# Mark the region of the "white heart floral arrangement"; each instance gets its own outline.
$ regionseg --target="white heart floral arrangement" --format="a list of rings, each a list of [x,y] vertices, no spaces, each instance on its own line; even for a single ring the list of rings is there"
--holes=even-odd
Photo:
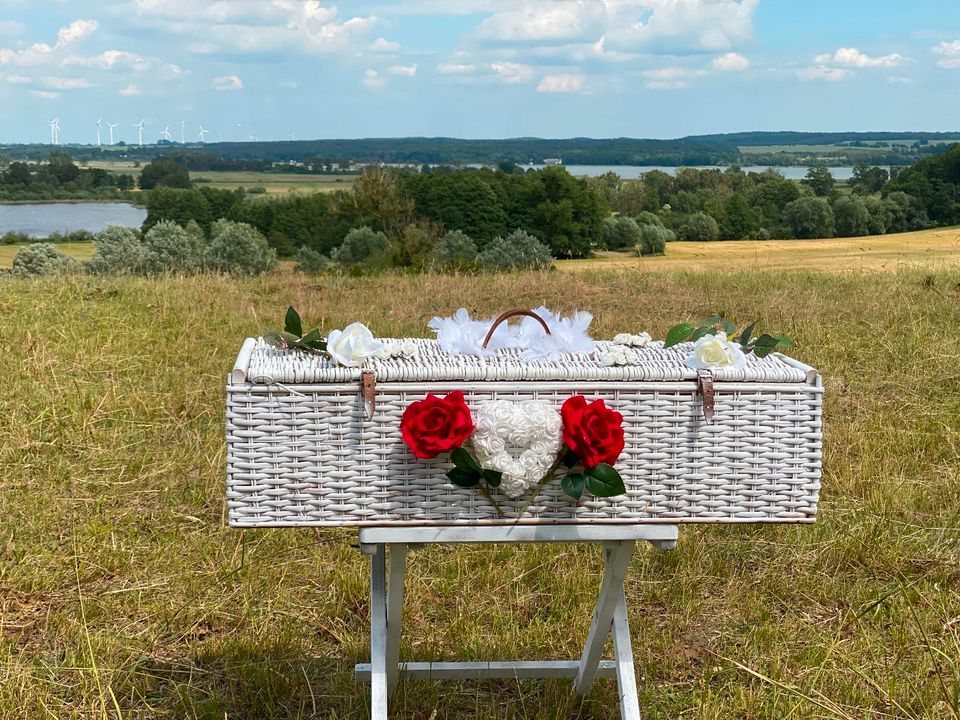
[[[476,458],[482,468],[501,473],[501,490],[511,498],[517,498],[541,480],[554,463],[562,443],[562,422],[560,414],[551,403],[540,401],[519,401],[498,400],[480,403],[473,412],[475,426],[471,439]]]

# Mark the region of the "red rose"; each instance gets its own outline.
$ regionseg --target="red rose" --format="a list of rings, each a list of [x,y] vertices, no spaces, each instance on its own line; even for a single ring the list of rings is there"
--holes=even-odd
[[[621,414],[606,407],[604,401],[600,399],[588,404],[584,396],[574,396],[565,401],[561,409],[561,415],[563,422],[563,444],[572,451],[586,468],[592,468],[602,463],[614,465],[624,447],[624,432],[622,426],[623,418]]]
[[[442,453],[460,447],[467,440],[474,430],[474,425],[470,411],[465,403],[463,391],[454,391],[441,398],[429,393],[425,399],[411,403],[402,414],[401,427],[403,439],[418,459],[431,459]]]

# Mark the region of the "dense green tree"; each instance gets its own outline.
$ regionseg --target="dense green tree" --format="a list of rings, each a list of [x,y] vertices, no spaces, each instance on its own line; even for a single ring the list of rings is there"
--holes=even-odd
[[[386,235],[382,232],[374,230],[367,225],[348,232],[341,246],[333,251],[332,259],[338,263],[347,267],[364,265],[372,269],[389,266],[389,243]]]
[[[702,212],[698,212],[689,216],[680,228],[677,236],[682,240],[689,241],[712,241],[720,239],[720,229],[715,219],[711,216]]]
[[[784,208],[783,215],[784,221],[790,229],[794,237],[807,239],[818,238],[829,238],[834,236],[834,219],[832,209],[826,199],[818,197],[804,197],[790,203]]]
[[[836,235],[840,237],[850,237],[867,235],[870,231],[870,213],[864,201],[858,195],[848,195],[836,199],[833,204],[834,222]]]
[[[276,253],[268,244],[263,235],[250,225],[221,219],[215,222],[212,227],[210,240],[205,249],[205,264],[208,269],[220,272],[244,275],[258,275],[272,268],[276,262]]]
[[[140,188],[144,190],[151,190],[157,187],[178,188],[191,188],[191,183],[189,173],[185,167],[172,158],[160,157],[152,161],[142,168],[139,181]]]
[[[603,246],[607,249],[611,250],[632,249],[642,241],[639,225],[633,218],[621,216],[606,217],[602,222],[603,236]]]
[[[887,169],[879,167],[871,167],[864,164],[859,164],[854,168],[850,183],[851,187],[856,194],[867,195],[879,192],[888,181],[890,176]]]
[[[801,182],[812,190],[817,197],[828,197],[833,193],[835,184],[834,179],[829,169],[824,166],[814,166],[809,168],[806,176]]]
[[[204,252],[205,248],[201,240],[187,232],[182,226],[173,221],[166,220],[158,223],[143,235],[143,245],[146,252],[145,271],[158,274],[167,272],[178,273],[193,273],[202,270],[205,264]]]
[[[720,234],[723,239],[732,240],[749,238],[760,227],[761,217],[759,213],[750,207],[744,195],[738,193],[731,196],[724,205],[724,211],[720,226]]]
[[[549,248],[532,235],[518,229],[505,238],[501,237],[494,238],[479,254],[477,259],[480,266],[488,270],[536,269],[546,269],[552,265],[552,259]]]
[[[885,206],[885,202],[879,198],[874,196],[867,196],[863,200],[865,206],[868,212],[868,234],[873,235],[883,234],[887,232],[887,216]]]
[[[908,209],[907,214],[914,216],[906,222],[912,230],[924,220],[943,225],[960,223],[960,144],[956,144],[945,152],[925,158],[908,168],[904,169],[883,188],[886,199],[896,192],[902,192],[916,199],[927,218],[920,218],[914,209]],[[899,204],[908,208],[910,204],[899,200]]]

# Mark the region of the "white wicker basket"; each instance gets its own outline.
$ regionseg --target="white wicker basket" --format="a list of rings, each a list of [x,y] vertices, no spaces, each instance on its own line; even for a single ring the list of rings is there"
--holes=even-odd
[[[750,354],[745,370],[719,369],[712,373],[715,403],[712,423],[705,420],[698,374],[683,364],[689,345],[666,349],[656,342],[639,351],[638,365],[605,368],[598,360],[611,344],[598,341],[594,355],[570,355],[557,362],[524,362],[510,349],[485,358],[444,353],[433,340],[415,339],[420,352],[410,359],[374,360],[364,369],[335,366],[330,360],[297,351],[278,351],[260,340],[246,340],[227,385],[227,500],[232,527],[321,526],[531,524],[693,522],[814,522],[821,475],[821,382],[816,370],[776,353],[761,360]],[[628,493],[615,498],[586,497],[578,503],[563,494],[557,481],[549,484],[520,518],[516,516],[527,500],[496,496],[508,517],[500,517],[482,494],[450,484],[444,474],[452,467],[446,454],[430,461],[417,460],[401,440],[400,419],[405,407],[429,393],[463,390],[469,405],[492,399],[545,400],[559,406],[572,395],[600,398],[624,416],[625,448],[617,463]],[[365,378],[369,387],[376,402],[371,415],[360,386]]]

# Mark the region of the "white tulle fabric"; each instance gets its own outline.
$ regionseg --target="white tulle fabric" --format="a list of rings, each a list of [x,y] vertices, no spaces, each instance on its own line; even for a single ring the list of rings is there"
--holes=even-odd
[[[486,350],[481,346],[485,336],[495,319],[482,320],[472,319],[465,308],[461,308],[451,317],[434,317],[427,326],[436,332],[438,343],[442,349],[450,353],[479,356],[490,356],[503,349],[518,349],[522,359],[530,361],[555,360],[567,354],[588,354],[594,351],[595,345],[588,333],[593,314],[577,310],[571,316],[563,316],[542,306],[532,311],[544,319],[551,332],[547,334],[538,321],[525,316],[520,323],[512,325],[503,322],[495,331]]]
[[[553,464],[561,447],[561,416],[552,404],[542,401],[515,401],[501,400],[481,403],[472,411],[475,429],[471,439],[476,458],[482,467],[503,473],[500,490],[512,498],[519,497],[542,478]]]

